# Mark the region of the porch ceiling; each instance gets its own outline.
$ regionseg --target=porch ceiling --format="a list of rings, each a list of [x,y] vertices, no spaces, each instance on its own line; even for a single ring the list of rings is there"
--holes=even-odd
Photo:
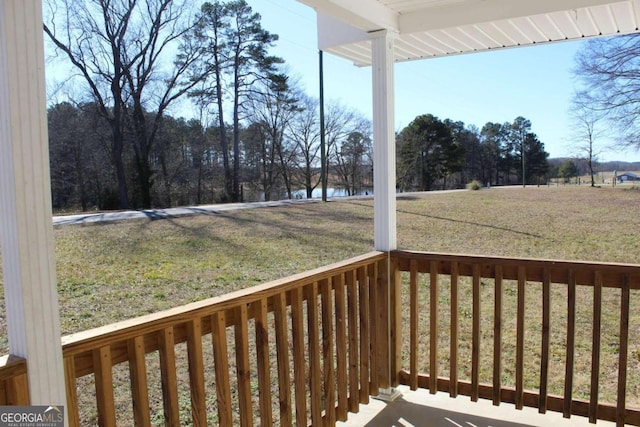
[[[613,1],[609,0],[372,0],[297,0],[315,9],[318,13],[318,37],[320,49],[352,61],[355,65],[364,66],[371,65],[371,47],[370,34],[384,29],[397,34],[394,46],[395,62],[530,45],[589,37],[630,33],[638,31],[640,20],[640,0]]]

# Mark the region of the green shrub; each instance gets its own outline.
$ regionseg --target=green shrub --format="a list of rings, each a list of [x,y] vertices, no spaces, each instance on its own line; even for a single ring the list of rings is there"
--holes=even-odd
[[[482,183],[477,180],[474,180],[472,181],[466,185],[466,188],[469,190],[480,190],[482,187]]]

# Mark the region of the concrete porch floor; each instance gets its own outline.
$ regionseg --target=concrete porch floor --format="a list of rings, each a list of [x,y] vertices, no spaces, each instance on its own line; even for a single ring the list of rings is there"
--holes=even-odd
[[[431,396],[427,390],[410,391],[405,385],[397,388],[403,394],[396,401],[389,403],[372,398],[369,405],[361,405],[359,414],[349,414],[348,422],[338,422],[336,426],[345,427],[504,427],[548,426],[569,427],[583,427],[592,426],[585,417],[573,416],[569,419],[563,418],[561,413],[549,411],[545,414],[539,414],[537,409],[526,407],[522,410],[516,410],[514,405],[503,403],[499,406],[493,406],[491,401],[481,399],[477,402],[471,402],[469,396],[461,396],[457,398],[450,398],[448,394],[440,392]],[[613,422],[599,421],[595,426],[602,427],[616,426]]]

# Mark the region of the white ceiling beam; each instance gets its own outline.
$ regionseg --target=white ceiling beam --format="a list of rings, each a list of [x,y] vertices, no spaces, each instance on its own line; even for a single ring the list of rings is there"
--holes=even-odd
[[[397,32],[399,15],[387,7],[377,0],[352,0],[346,1],[342,0],[298,0],[314,9],[319,14],[329,15],[355,28],[366,32],[370,32],[385,29]]]
[[[369,40],[369,33],[360,29],[354,27],[332,16],[319,12],[317,16],[318,42],[318,48],[324,51],[334,47]]]
[[[476,24],[486,22],[498,21],[574,9],[581,9],[587,7],[616,3],[616,1],[608,0],[538,0],[534,1],[522,0],[484,0],[482,1],[453,3],[441,6],[428,7],[412,13],[404,14],[399,17],[399,31],[401,35],[415,32],[426,31]]]

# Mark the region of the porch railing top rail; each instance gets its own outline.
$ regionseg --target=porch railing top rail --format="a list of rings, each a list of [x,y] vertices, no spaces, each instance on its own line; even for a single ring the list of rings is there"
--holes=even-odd
[[[620,288],[626,277],[629,289],[640,289],[640,265],[635,264],[600,262],[544,259],[458,254],[396,250],[391,253],[397,260],[402,270],[407,271],[411,260],[456,262],[459,266],[459,274],[469,276],[473,275],[472,265],[482,264],[485,268],[480,272],[483,277],[494,278],[495,274],[494,266],[502,266],[502,278],[509,280],[518,280],[518,268],[525,268],[527,272],[527,278],[532,281],[542,281],[545,268],[549,270],[551,275],[550,282],[566,283],[568,272],[572,271],[575,275],[576,283],[582,285],[594,285],[594,275],[596,271],[602,274],[602,286]],[[446,267],[441,265],[441,269]]]
[[[19,357],[11,355],[5,355],[0,357],[0,381],[5,381],[18,375],[22,375],[27,373],[27,366],[26,359]]]

